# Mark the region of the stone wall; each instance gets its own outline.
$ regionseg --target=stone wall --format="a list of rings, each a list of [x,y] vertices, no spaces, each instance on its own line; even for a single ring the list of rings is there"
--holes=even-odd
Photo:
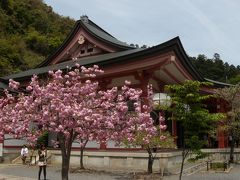
[[[106,150],[86,150],[84,153],[84,163],[85,167],[91,168],[95,168],[105,170],[110,170],[135,171],[147,171],[148,155],[145,151],[128,151]],[[168,172],[173,169],[180,166],[181,162],[181,151],[173,151],[158,153],[154,162],[153,170],[159,172],[160,167],[162,171]],[[229,147],[225,149],[203,149],[204,152],[209,153],[209,157],[204,160],[206,160],[209,158],[216,160],[229,160],[229,151],[230,153]],[[11,159],[12,157],[16,157],[20,152],[19,148],[13,149],[15,148],[4,148],[3,155],[5,160]],[[60,150],[51,150],[51,164],[61,164],[61,154]],[[73,150],[71,154],[71,161],[70,159],[71,166],[79,166],[80,158],[80,151]],[[240,161],[240,148],[235,148],[235,160]]]
[[[102,169],[109,170],[138,171],[147,171],[148,155],[145,151],[139,152],[140,151],[135,152],[133,151],[129,152],[109,151],[84,151],[84,164],[86,167]],[[172,151],[166,152],[158,153],[154,162],[153,169],[155,172],[160,170],[168,172],[175,168],[180,166],[181,162],[181,151]],[[231,151],[228,148],[224,149],[204,149],[203,151],[211,155],[202,161],[207,160],[209,158],[217,160],[229,160],[229,151]],[[71,166],[79,166],[80,158],[79,156],[80,152],[78,151],[73,151],[71,154]],[[52,151],[51,162],[57,164],[61,163],[61,156],[60,151]],[[236,148],[234,156],[235,160],[240,161],[240,148]],[[189,157],[192,157],[191,153]]]
[[[84,154],[84,164],[86,167],[111,170],[137,171],[147,171],[148,155],[146,152],[124,152],[98,151],[85,151]],[[181,152],[178,151],[175,151],[171,152],[157,153],[156,158],[154,162],[153,169],[155,171],[159,171],[160,167],[165,168],[165,170],[174,166],[177,164],[180,164],[181,158],[180,159]],[[80,158],[79,156],[80,152],[78,151],[73,151],[71,154],[71,159],[70,161],[72,166],[79,166]],[[61,163],[61,156],[60,151],[51,151],[52,156],[51,158],[51,162],[57,164]]]

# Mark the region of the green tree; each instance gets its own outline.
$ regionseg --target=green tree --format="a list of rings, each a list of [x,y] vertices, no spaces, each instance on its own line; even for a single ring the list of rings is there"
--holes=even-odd
[[[172,101],[173,105],[168,110],[173,113],[173,118],[181,123],[183,130],[183,134],[182,160],[181,169],[180,173],[179,178],[181,180],[183,170],[184,162],[189,153],[196,154],[195,159],[203,158],[206,155],[200,149],[206,144],[206,140],[202,137],[206,134],[208,134],[208,131],[213,128],[213,123],[223,117],[222,115],[218,114],[210,114],[208,110],[204,108],[204,101],[213,96],[211,95],[200,94],[201,86],[209,86],[209,83],[194,81],[186,81],[181,85],[169,85],[166,87],[168,91]]]
[[[236,75],[235,77],[233,77],[230,79],[229,80],[230,83],[235,84],[240,83],[240,74]]]
[[[22,1],[16,0],[1,0],[0,3],[0,76],[2,76],[24,70],[34,67],[55,51],[56,48],[60,46],[63,41],[74,25],[74,21],[68,17],[63,17],[53,12],[52,8],[48,6],[41,0],[26,0]]]
[[[211,58],[207,58],[205,55],[201,54],[196,57],[190,57],[190,59],[192,63],[195,67],[202,75],[203,77],[218,81],[229,83],[230,81],[230,83],[234,82],[235,85],[236,83],[236,82],[232,80],[240,74],[240,70],[239,66],[235,67],[234,65],[229,65],[226,61],[225,64],[218,53],[214,53],[212,60]]]

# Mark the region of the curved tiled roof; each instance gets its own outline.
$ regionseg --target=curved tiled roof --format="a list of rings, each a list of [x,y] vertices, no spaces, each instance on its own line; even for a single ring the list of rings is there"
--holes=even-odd
[[[88,66],[96,64],[103,64],[112,60],[116,59],[120,59],[128,56],[143,50],[143,49],[138,48],[140,49],[135,49],[118,52],[99,55],[94,56],[84,57],[75,61],[70,60],[70,61],[63,62],[61,63],[48,66],[41,67],[24,71],[18,73],[3,77],[4,80],[13,79],[17,80],[21,80],[27,78],[28,78],[35,74],[36,75],[44,74],[51,70],[56,70],[60,69],[63,70],[69,68],[74,67],[76,63],[79,63],[81,65]]]
[[[52,59],[53,59],[61,52],[62,52],[69,42],[73,39],[80,28],[84,28],[85,30],[96,38],[102,41],[120,49],[120,51],[123,50],[135,49],[136,48],[128,45],[128,44],[121,41],[120,41],[104,30],[97,25],[89,19],[86,20],[88,21],[84,21],[83,19],[79,19],[75,24],[72,30],[68,35],[60,47],[52,54],[37,66],[38,67],[48,66]]]
[[[49,70],[56,70],[60,69],[63,70],[75,66],[75,63],[79,63],[80,65],[89,66],[96,64],[103,68],[110,65],[115,64],[122,63],[126,61],[135,61],[149,57],[152,57],[161,53],[172,51],[174,52],[183,66],[195,80],[212,82],[216,87],[221,87],[230,86],[230,84],[223,83],[215,81],[205,78],[194,68],[187,55],[180,41],[179,36],[168,41],[153,47],[144,49],[143,48],[133,49],[112,53],[109,53],[100,55],[84,57],[75,61],[72,60],[49,66],[41,67],[25,71],[15,74],[4,77],[3,78],[5,81],[9,79],[14,79],[18,81],[24,80],[30,78],[33,74],[40,75],[48,73]]]
[[[109,53],[101,55],[92,56],[86,57],[84,57],[74,62],[72,60],[53,65],[32,69],[15,74],[8,76],[4,77],[4,79],[24,79],[24,78],[32,76],[34,74],[43,74],[48,72],[49,70],[66,69],[67,66],[70,67],[74,66],[76,62],[77,62],[82,65],[89,66],[95,64],[97,64],[101,66],[118,63],[126,61],[131,61],[139,59],[142,59],[150,56],[154,56],[160,53],[163,53],[167,51],[174,51],[179,58],[180,61],[184,67],[192,76],[195,80],[204,81],[204,79],[197,71],[192,65],[187,55],[184,50],[180,40],[178,36],[168,41],[153,47],[145,49],[140,48],[138,49],[134,49],[117,52],[113,53]]]
[[[119,47],[125,49],[132,49],[135,48],[131,46],[126,43],[119,40],[114,37],[105,31],[96,27],[97,26],[92,25],[93,23],[93,22],[89,20],[89,22],[85,22],[80,20],[79,23],[81,23],[87,31],[91,33],[94,36],[101,39],[102,40],[106,42],[111,44],[111,45]]]

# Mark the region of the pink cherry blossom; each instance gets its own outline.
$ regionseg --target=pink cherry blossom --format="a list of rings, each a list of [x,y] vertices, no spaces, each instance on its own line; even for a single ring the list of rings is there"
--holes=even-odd
[[[106,90],[100,90],[96,77],[104,72],[96,65],[88,68],[76,64],[76,67],[71,69],[65,73],[61,70],[53,71],[49,71],[49,81],[43,83],[35,74],[26,88],[28,93],[14,97],[7,91],[5,97],[0,99],[0,138],[3,138],[3,134],[9,133],[14,135],[18,138],[24,138],[31,142],[36,141],[41,134],[46,131],[57,134],[59,140],[54,144],[59,144],[62,152],[63,163],[67,164],[70,159],[70,153],[73,141],[76,140],[80,143],[80,146],[83,150],[89,140],[93,140],[99,143],[112,140],[119,144],[127,138],[129,142],[134,142],[136,137],[135,134],[137,130],[146,132],[147,136],[142,138],[145,143],[149,143],[149,139],[156,134],[157,130],[149,113],[151,109],[148,103],[143,104],[141,98],[142,90],[131,88],[131,82],[126,81],[124,86],[121,88],[114,87]],[[10,79],[10,88],[17,89],[20,84]],[[128,109],[131,101],[134,105],[134,109]],[[145,97],[150,101],[152,92],[148,92],[149,97]],[[163,123],[161,128],[166,129]],[[151,90],[151,86],[148,88]]]

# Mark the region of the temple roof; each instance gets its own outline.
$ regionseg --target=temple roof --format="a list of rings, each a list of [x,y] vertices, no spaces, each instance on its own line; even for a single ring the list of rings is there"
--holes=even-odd
[[[114,60],[118,59],[118,60],[126,58],[129,55],[134,55],[134,53],[144,50],[139,48],[140,49],[135,49],[118,52],[105,54],[101,55],[94,56],[84,57],[75,61],[72,60],[61,63],[43,67],[32,69],[7,76],[6,76],[2,78],[6,80],[9,79],[22,80],[26,78],[30,77],[35,74],[36,75],[44,74],[51,70],[56,70],[60,69],[63,70],[69,68],[74,67],[76,63],[80,63],[79,64],[84,66],[88,66],[96,64],[101,65],[111,63],[113,62],[110,60]]]
[[[104,41],[113,45],[121,48],[126,50],[127,49],[133,49],[135,48],[131,46],[126,43],[119,40],[114,37],[98,26],[93,22],[92,22],[89,18],[87,22],[80,19],[80,20],[77,21],[77,24],[80,24],[83,28],[89,32],[94,36]]]
[[[136,61],[147,57],[152,56],[169,51],[174,51],[181,61],[182,65],[186,68],[193,77],[196,80],[203,81],[204,79],[197,71],[192,65],[185,51],[184,50],[180,40],[178,36],[168,41],[153,47],[144,49],[143,48],[133,49],[117,52],[113,53],[109,53],[100,55],[84,57],[75,61],[68,61],[61,63],[56,64],[49,66],[41,67],[29,70],[3,77],[3,79],[10,79],[21,80],[30,77],[34,74],[38,75],[46,73],[50,70],[64,69],[74,67],[75,63],[79,63],[80,65],[89,66],[96,64],[100,66],[100,68],[102,68],[107,65],[124,62],[125,61]]]
[[[59,48],[45,60],[38,65],[37,67],[41,67],[49,65],[52,60],[63,51],[76,35],[81,29],[83,29],[87,32],[93,37],[99,40],[104,43],[109,44],[107,45],[117,48],[119,52],[120,51],[132,49],[135,49],[135,47],[133,47],[124,42],[120,41],[104,30],[92,21],[86,16],[82,16],[80,20],[76,21],[76,22],[72,30],[66,38],[65,40]]]

